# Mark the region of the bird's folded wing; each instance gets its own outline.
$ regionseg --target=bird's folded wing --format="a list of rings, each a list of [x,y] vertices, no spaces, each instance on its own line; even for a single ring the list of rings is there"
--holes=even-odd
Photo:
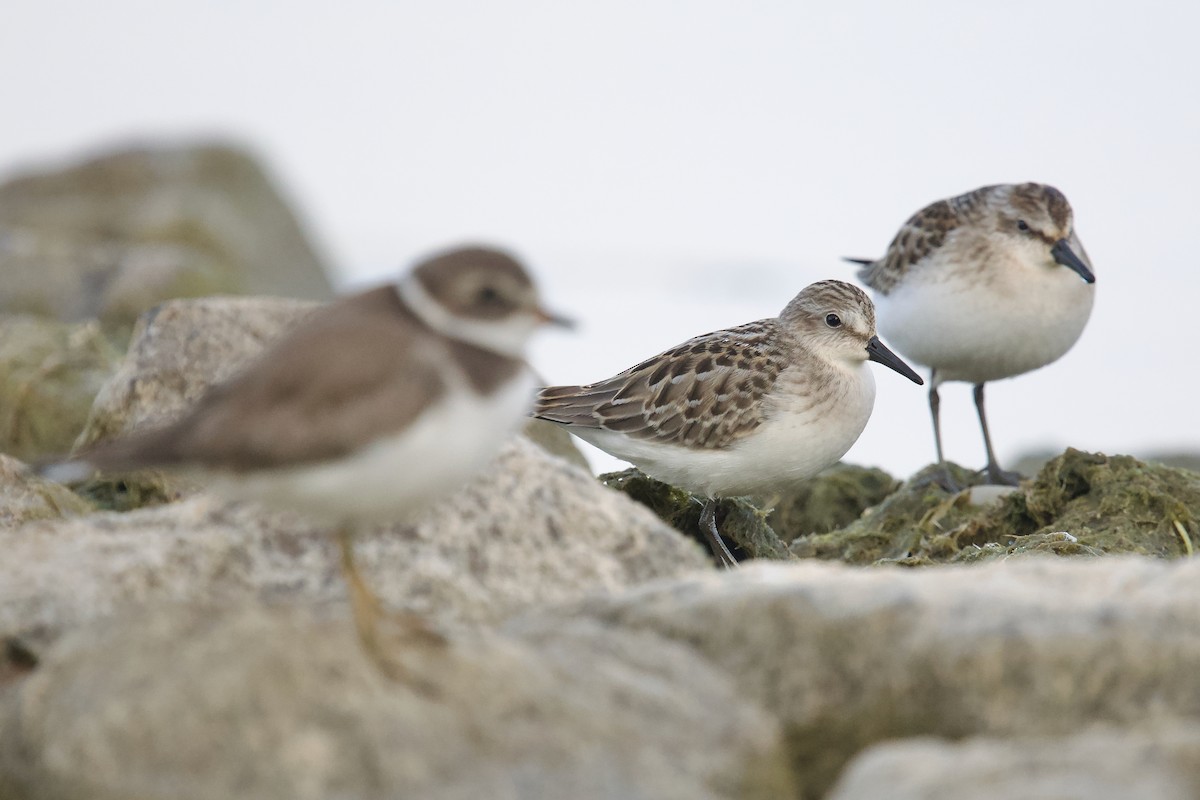
[[[555,386],[540,390],[534,416],[568,425],[619,432],[631,437],[702,448],[726,448],[760,425],[767,410],[761,401],[785,365],[784,355],[771,347],[774,320],[766,320],[699,336],[604,381],[586,386]]]
[[[239,471],[318,462],[345,455],[389,432],[399,432],[446,390],[438,362],[447,358],[423,337],[414,337],[414,326],[392,315],[371,312],[355,314],[319,314],[265,353],[230,382],[214,387],[183,417],[172,425],[100,444],[78,455],[99,469],[116,470],[184,464]]]

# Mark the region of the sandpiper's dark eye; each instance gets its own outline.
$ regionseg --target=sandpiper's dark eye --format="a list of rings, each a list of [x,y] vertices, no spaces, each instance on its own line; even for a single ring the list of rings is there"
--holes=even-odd
[[[1017,220],[1017,227],[1020,231],[1025,232],[1030,231],[1030,226],[1023,220]]]
[[[836,328],[842,326],[842,321],[838,315],[833,313],[831,313],[826,316],[825,320],[828,326],[832,328]]]
[[[492,305],[498,303],[501,299],[498,291],[494,287],[486,286],[478,290],[477,299],[480,304],[487,305]]]

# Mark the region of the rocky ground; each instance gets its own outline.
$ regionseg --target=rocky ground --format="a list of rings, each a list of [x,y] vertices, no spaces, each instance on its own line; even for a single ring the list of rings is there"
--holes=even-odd
[[[25,243],[0,250],[0,271],[55,256],[43,277],[80,295],[57,304],[29,299],[58,293],[29,273],[0,299],[0,697],[0,800],[11,798],[832,798],[1194,798],[1200,796],[1200,560],[1200,473],[1068,449],[1017,490],[1004,493],[957,469],[963,492],[946,492],[925,472],[902,483],[878,470],[839,464],[766,513],[741,500],[721,503],[721,526],[748,564],[720,573],[694,537],[700,507],[694,499],[630,471],[594,480],[554,428],[513,439],[490,471],[418,521],[363,533],[358,544],[361,567],[390,610],[384,642],[401,678],[387,679],[357,643],[330,533],[307,519],[219,501],[179,476],[148,474],[95,481],[73,491],[35,477],[27,461],[169,417],[309,312],[312,302],[259,296],[107,301],[143,248],[179,255],[176,267],[245,246],[224,275],[271,263],[272,274],[218,290],[281,295],[312,282],[311,250],[247,156],[202,149],[118,154],[60,174],[27,177],[0,189],[0,239]],[[101,213],[62,198],[101,198],[110,183],[124,198]],[[125,255],[89,285],[96,249]],[[262,226],[220,211],[266,207]]]

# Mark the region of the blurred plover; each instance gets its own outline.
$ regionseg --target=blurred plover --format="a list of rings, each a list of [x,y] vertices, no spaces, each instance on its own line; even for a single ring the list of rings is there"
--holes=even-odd
[[[304,512],[335,524],[358,632],[369,653],[385,668],[376,631],[381,608],[354,566],[352,533],[361,524],[406,520],[463,484],[495,457],[505,438],[518,428],[532,406],[536,381],[522,356],[527,341],[539,325],[563,320],[543,310],[529,275],[513,257],[491,249],[467,248],[446,251],[419,264],[398,282],[350,296],[318,310],[230,380],[213,387],[175,423],[97,444],[42,470],[50,478],[65,481],[80,480],[94,471],[119,472],[150,468],[179,468],[199,471],[217,493]]]

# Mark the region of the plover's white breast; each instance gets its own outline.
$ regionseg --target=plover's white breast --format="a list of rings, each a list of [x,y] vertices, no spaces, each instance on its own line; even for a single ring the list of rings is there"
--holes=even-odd
[[[517,429],[531,405],[537,381],[528,369],[522,369],[515,378],[501,385],[491,395],[479,395],[458,375],[449,390],[402,431],[375,441],[345,459],[231,476],[216,476],[213,489],[227,496],[263,501],[275,507],[291,508],[321,517],[362,523],[398,521],[409,517],[461,485],[485,468],[507,438]]]
[[[943,259],[922,264],[911,270],[889,293],[876,298],[878,332],[908,358],[937,370],[937,381],[958,380],[979,383],[1010,377],[1045,366],[1063,356],[1079,338],[1091,313],[1095,287],[1082,281],[1076,273],[1057,265],[1045,266],[1009,259],[984,269]]]

